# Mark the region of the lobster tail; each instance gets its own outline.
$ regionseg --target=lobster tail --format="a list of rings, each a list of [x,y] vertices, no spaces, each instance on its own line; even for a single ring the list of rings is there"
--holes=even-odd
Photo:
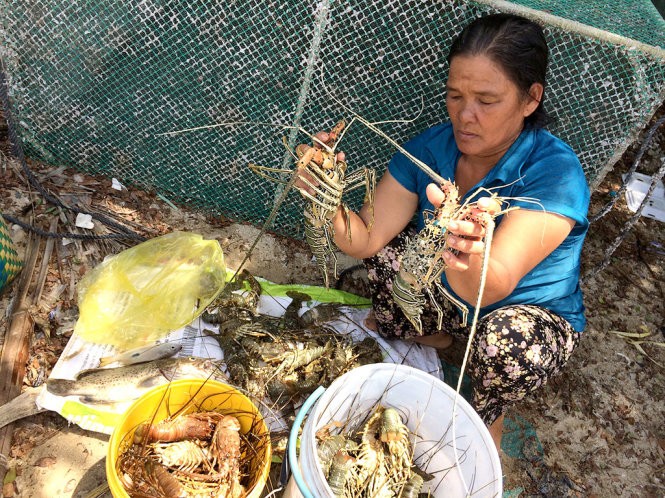
[[[415,328],[419,335],[423,335],[423,329],[421,320],[421,316],[426,302],[424,294],[407,283],[402,276],[400,271],[396,276],[393,282],[392,291],[393,298],[406,317]]]
[[[305,238],[315,259],[317,267],[320,270],[323,277],[325,288],[329,289],[329,280],[327,263],[329,259],[332,261],[334,278],[337,278],[337,258],[333,248],[335,247],[333,238],[335,234],[331,234],[332,224],[323,224],[323,226],[315,226],[306,215],[305,218]]]

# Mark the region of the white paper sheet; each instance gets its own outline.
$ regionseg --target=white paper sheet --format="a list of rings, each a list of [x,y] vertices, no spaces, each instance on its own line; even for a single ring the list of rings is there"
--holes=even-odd
[[[361,341],[367,337],[372,337],[377,341],[384,352],[384,362],[405,364],[423,370],[442,379],[443,375],[440,362],[435,349],[400,340],[387,340],[363,326],[370,309],[366,308],[343,307],[342,318],[327,324],[341,334],[349,334],[356,341]],[[122,413],[132,404],[133,400],[111,409],[106,406],[84,404],[77,396],[61,397],[44,390],[37,400],[37,404],[42,408],[56,412],[84,429],[102,433],[111,434]],[[50,378],[76,379],[76,375],[83,370],[98,367],[100,358],[117,354],[113,346],[86,342],[75,334],[71,338],[52,371]],[[223,353],[217,341],[204,333],[204,329],[216,330],[216,327],[197,319],[189,325],[173,332],[158,342],[172,341],[183,345],[177,357],[191,357],[223,359]],[[258,312],[266,315],[281,316],[292,299],[288,297],[264,296],[260,300]],[[271,430],[281,431],[288,428],[280,413],[265,409],[258,403],[266,422]],[[301,309],[301,314],[320,303],[320,301],[308,301]],[[306,290],[307,286],[293,286],[300,291]]]

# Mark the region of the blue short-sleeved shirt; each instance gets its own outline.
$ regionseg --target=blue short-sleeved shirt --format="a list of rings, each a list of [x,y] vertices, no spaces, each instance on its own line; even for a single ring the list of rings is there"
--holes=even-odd
[[[529,198],[535,201],[511,200],[509,205],[531,210],[542,210],[559,214],[576,221],[572,231],[559,247],[521,279],[514,291],[504,299],[481,309],[481,316],[502,306],[517,304],[531,304],[544,307],[563,317],[579,332],[585,328],[584,306],[579,282],[581,250],[588,228],[587,214],[590,193],[582,167],[573,150],[564,142],[544,129],[525,129],[494,168],[464,196],[463,201],[473,195],[481,186],[497,193],[500,197]],[[453,181],[458,160],[461,154],[455,142],[450,122],[431,127],[405,144],[404,148],[443,177]],[[408,190],[418,195],[418,230],[424,226],[423,209],[434,210],[426,195],[426,186],[434,181],[404,155],[398,152],[390,162],[388,168],[392,176]],[[447,289],[454,294],[443,273],[442,280]],[[500,225],[501,216],[495,222]],[[472,309],[473,305],[466,303]]]

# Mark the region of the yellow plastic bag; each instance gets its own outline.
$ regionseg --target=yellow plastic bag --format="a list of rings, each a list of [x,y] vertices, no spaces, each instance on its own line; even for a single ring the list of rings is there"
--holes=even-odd
[[[226,280],[226,269],[222,250],[217,240],[204,240],[201,235],[183,232],[175,232],[146,241],[109,258],[85,275],[79,284],[78,297],[80,315],[73,331],[89,342],[111,344],[123,349],[128,349],[152,342],[189,323],[201,313],[224,288]]]

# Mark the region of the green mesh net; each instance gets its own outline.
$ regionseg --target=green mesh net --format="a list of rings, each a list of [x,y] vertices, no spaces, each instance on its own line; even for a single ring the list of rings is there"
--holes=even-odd
[[[156,191],[169,200],[252,224],[263,224],[283,192],[283,186],[252,174],[247,163],[286,169],[293,168],[293,159],[282,143],[283,136],[291,146],[309,139],[293,128],[245,124],[201,129],[171,136],[163,133],[233,121],[295,126],[311,132],[327,129],[354,110],[370,121],[409,120],[382,124],[381,128],[400,144],[427,127],[446,119],[443,90],[447,72],[446,52],[454,36],[472,19],[490,11],[512,11],[531,17],[544,25],[552,53],[546,105],[558,122],[549,128],[569,143],[579,155],[591,186],[595,186],[651,117],[665,94],[665,57],[662,19],[652,16],[651,24],[627,23],[610,22],[603,11],[607,3],[578,0],[522,3],[413,0],[186,2],[161,0],[121,1],[8,0],[2,4],[1,53],[6,69],[15,122],[29,157],[118,179],[125,184]],[[351,168],[371,167],[380,175],[395,150],[386,140],[355,123],[341,144]],[[289,191],[270,229],[288,236],[302,238],[302,197]],[[651,5],[649,0],[612,3],[616,15],[628,15],[636,5]],[[349,195],[348,203],[356,209],[362,201],[362,188]],[[621,26],[621,34],[603,31]],[[568,14],[585,13],[577,19]]]

